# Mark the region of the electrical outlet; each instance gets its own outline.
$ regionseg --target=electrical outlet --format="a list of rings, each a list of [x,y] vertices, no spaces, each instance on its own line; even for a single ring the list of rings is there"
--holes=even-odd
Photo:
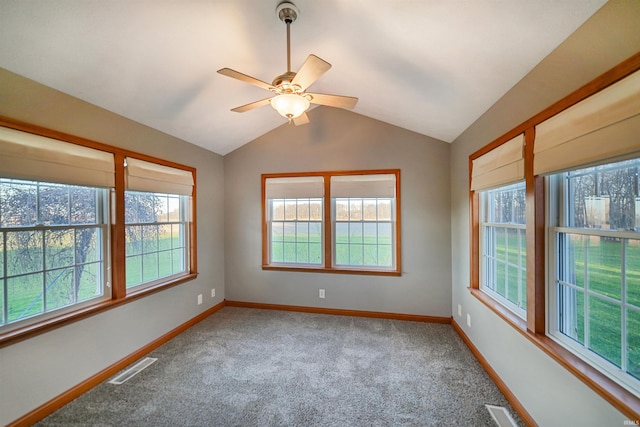
[[[211,297],[214,298],[215,296],[215,288],[212,288],[211,291]]]
[[[323,289],[319,289],[319,298],[323,299],[324,297],[325,299],[325,290]]]
[[[468,327],[471,327],[471,317],[469,313],[467,313],[467,323]]]
[[[197,297],[197,303],[198,305],[202,304],[203,300],[203,298],[202,294],[199,294]]]

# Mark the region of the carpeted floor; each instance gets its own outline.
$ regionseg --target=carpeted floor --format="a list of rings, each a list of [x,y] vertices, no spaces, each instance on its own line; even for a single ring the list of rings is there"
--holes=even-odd
[[[159,360],[120,386],[104,382],[40,422],[41,426],[449,426],[495,426],[484,404],[506,406],[519,425],[523,425],[497,388],[450,325],[226,307],[148,355]]]

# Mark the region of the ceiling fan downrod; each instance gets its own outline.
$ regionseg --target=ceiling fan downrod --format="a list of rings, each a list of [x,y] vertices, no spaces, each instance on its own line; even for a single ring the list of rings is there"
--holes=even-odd
[[[287,46],[287,74],[291,73],[290,45],[290,25],[297,19],[298,15],[298,9],[293,3],[289,2],[282,2],[277,6],[276,13],[279,19],[286,24]]]

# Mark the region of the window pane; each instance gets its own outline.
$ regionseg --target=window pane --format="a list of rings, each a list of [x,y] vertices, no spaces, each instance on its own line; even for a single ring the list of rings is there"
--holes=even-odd
[[[45,225],[65,225],[70,223],[69,216],[69,194],[67,186],[51,184],[49,185],[43,184],[39,186],[40,214],[40,222]]]
[[[353,199],[349,199],[349,218],[351,221],[358,220],[362,220],[362,199],[355,199],[351,198]]]
[[[588,236],[573,234],[560,234],[558,239],[561,239],[561,246],[563,249],[564,256],[562,260],[559,264],[559,279],[563,281],[577,286],[583,288],[584,286],[585,266],[585,249],[588,242]]]
[[[46,273],[46,300],[47,310],[51,310],[69,305],[74,303],[76,299],[74,283],[74,268],[66,268],[64,269],[54,270]]]
[[[271,244],[271,261],[274,262],[284,262],[284,247],[283,243],[275,242]]]
[[[640,379],[640,311],[636,310],[627,310],[627,352],[628,358],[627,365],[629,374],[630,374],[637,379]]]
[[[286,242],[295,242],[296,240],[296,223],[292,222],[286,222],[288,223],[284,223],[284,233],[283,240]]]
[[[127,287],[135,286],[142,282],[142,255],[136,255],[134,256],[128,256],[126,259],[126,279]]]
[[[299,199],[297,202],[297,219],[303,221],[301,220],[308,221],[309,219],[309,200],[307,199]]]
[[[18,232],[9,232],[6,234],[7,238],[7,274],[10,276],[39,271],[43,269],[42,246],[42,232],[38,231],[20,231]]]
[[[142,278],[143,282],[151,281],[159,278],[158,267],[158,254],[154,252],[155,253],[146,254],[142,256]]]
[[[77,266],[77,276],[79,281],[77,298],[78,302],[87,300],[104,295],[103,286],[104,279],[102,271],[102,264],[98,262],[89,263]]]
[[[640,308],[640,240],[637,240],[627,239],[625,273],[627,289],[627,301],[628,303]],[[638,334],[640,337],[640,329],[637,329]]]
[[[309,223],[309,241],[312,242],[321,243],[322,239],[322,224],[318,222],[311,222],[313,223]]]
[[[295,200],[294,200],[289,199],[285,201],[285,220],[296,220],[296,209],[297,205]]]
[[[349,265],[363,265],[363,245],[359,244],[349,244]]]
[[[59,267],[70,266],[74,264],[75,243],[74,234],[74,230],[68,229],[62,230],[47,230],[45,233],[45,265],[47,269],[51,269]]]
[[[272,220],[275,221],[283,221],[284,219],[284,200],[280,199],[274,199],[272,202]]]
[[[589,334],[590,344],[589,348],[612,363],[619,367],[621,366],[621,351],[620,347],[621,339],[621,310],[620,306],[593,296],[589,298]]]
[[[350,223],[349,226],[349,241],[352,243],[356,243],[360,244],[363,243],[363,224],[361,223]]]
[[[392,208],[391,199],[378,199],[377,204],[377,210],[378,220],[383,221],[392,221]]]
[[[4,179],[0,179],[0,215],[2,227],[10,227],[31,226],[36,224],[38,220],[37,213],[37,188],[36,183],[30,183],[22,181]]]
[[[312,243],[310,244],[309,245],[309,262],[312,263],[317,264],[321,264],[322,262],[322,247],[320,243]]]
[[[294,242],[292,243],[284,243],[284,262],[287,263],[295,263],[296,261],[296,243]]]
[[[338,221],[345,221],[349,219],[349,207],[348,209],[349,204],[348,199],[336,199],[335,201],[336,219]]]
[[[315,221],[322,221],[323,217],[323,207],[322,200],[320,199],[310,199],[310,220]]]
[[[81,264],[87,262],[102,261],[102,249],[100,244],[101,240],[101,233],[99,228],[80,228],[75,230],[76,248],[76,263]]]
[[[364,220],[369,221],[377,221],[377,206],[376,199],[363,199],[363,210]]]
[[[158,250],[167,250],[172,248],[172,224],[164,224],[157,227],[158,233]],[[176,226],[176,232],[179,230]]]
[[[33,274],[30,274],[14,278],[7,279],[7,294],[8,322],[13,322],[37,315],[42,313],[44,308],[43,293],[43,274],[41,272]]]
[[[336,223],[335,226],[335,240],[337,244],[346,243],[350,242],[349,241],[349,223]]]
[[[587,275],[589,282],[589,289],[599,293],[619,300],[621,297],[621,270],[622,266],[621,257],[621,242],[607,237],[593,236],[588,237],[588,262]]]
[[[284,237],[284,223],[280,222],[273,222],[271,225],[271,241],[274,242],[279,242],[283,241]]]
[[[560,313],[558,329],[565,335],[582,344],[584,344],[584,293],[570,286],[558,285],[558,309]]]

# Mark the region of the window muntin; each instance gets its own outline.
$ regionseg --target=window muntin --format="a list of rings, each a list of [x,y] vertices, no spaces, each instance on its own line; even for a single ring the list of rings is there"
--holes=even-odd
[[[339,267],[354,267],[395,268],[395,259],[394,242],[395,202],[394,198],[361,198],[333,198],[334,216],[334,266]]]
[[[270,255],[270,264],[302,264],[319,266],[323,264],[323,200],[319,198],[283,198],[281,199],[271,199],[267,200],[269,215],[268,228]]]
[[[549,230],[550,277],[549,282],[549,334],[563,345],[607,373],[618,382],[637,393],[640,389],[640,239],[638,232],[638,173],[640,169],[640,158],[576,170],[550,177],[550,216],[553,223]]]
[[[125,191],[126,288],[152,284],[169,277],[187,274],[189,268],[188,255],[188,239],[189,197],[171,194],[130,191]]]
[[[109,198],[107,189],[3,178],[0,181],[0,279],[2,283],[0,298],[0,326],[4,329],[23,323],[29,319],[55,312],[68,311],[88,302],[110,297],[107,270],[109,263],[107,211]]]
[[[480,192],[480,288],[522,318],[526,318],[526,223],[525,184],[522,182]]]

